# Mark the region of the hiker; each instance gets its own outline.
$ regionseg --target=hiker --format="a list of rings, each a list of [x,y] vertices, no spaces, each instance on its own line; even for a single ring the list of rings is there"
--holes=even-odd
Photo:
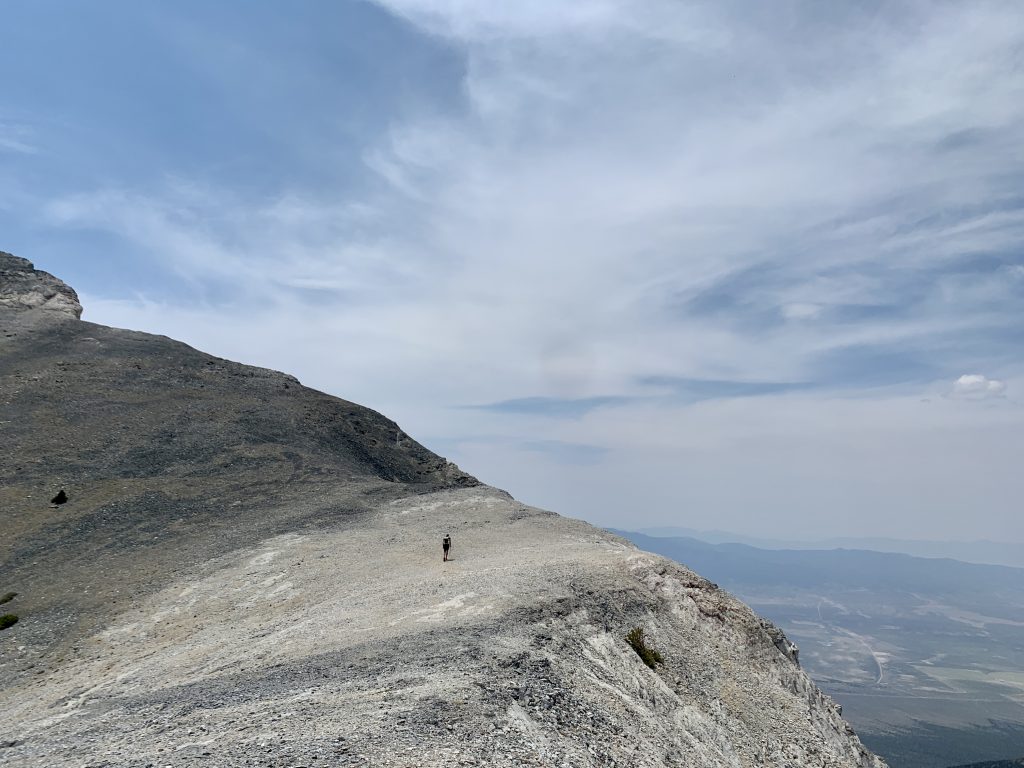
[[[444,537],[442,542],[443,552],[443,561],[448,561],[449,557],[449,552],[451,545],[451,538],[449,534]]]

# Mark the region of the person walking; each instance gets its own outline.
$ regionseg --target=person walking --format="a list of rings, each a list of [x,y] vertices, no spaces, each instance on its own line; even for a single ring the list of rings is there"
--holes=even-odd
[[[451,547],[451,538],[450,534],[446,534],[442,541],[443,555],[443,561],[448,561],[449,557],[449,551]]]

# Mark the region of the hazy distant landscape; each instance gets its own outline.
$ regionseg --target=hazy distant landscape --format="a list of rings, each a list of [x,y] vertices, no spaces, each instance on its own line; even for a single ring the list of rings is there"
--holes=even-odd
[[[901,539],[877,536],[818,538],[820,539],[768,538],[743,535],[727,531],[694,529],[675,526],[640,528],[637,533],[658,537],[685,537],[713,544],[726,543],[739,543],[762,549],[828,550],[837,549],[866,550],[889,553],[905,554],[923,558],[948,558],[969,563],[1000,565],[1024,568],[1024,542],[980,540],[970,541],[938,541]]]
[[[888,760],[892,768],[925,768],[1020,757],[1024,754],[1024,569],[861,550],[768,550],[735,543],[713,544],[687,537],[660,537],[620,532],[643,548],[674,558],[721,584],[777,624],[799,645],[801,662],[818,684],[838,701],[866,744]]]

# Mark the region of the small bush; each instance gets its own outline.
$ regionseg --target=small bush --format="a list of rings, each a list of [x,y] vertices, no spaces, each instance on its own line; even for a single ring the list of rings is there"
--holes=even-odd
[[[14,625],[18,622],[18,615],[8,613],[0,616],[0,631]]]
[[[646,665],[652,669],[654,669],[659,665],[663,664],[663,657],[658,651],[647,644],[644,635],[643,629],[638,626],[630,630],[627,634],[625,639]]]
[[[6,603],[10,601],[17,596],[16,592],[10,591],[12,592],[8,592],[2,596],[0,596],[0,604]]]

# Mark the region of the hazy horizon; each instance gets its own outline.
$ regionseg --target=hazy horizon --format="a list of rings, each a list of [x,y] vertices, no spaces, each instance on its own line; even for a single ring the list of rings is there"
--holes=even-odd
[[[1014,2],[866,2],[853,5],[632,2],[478,4],[455,0],[280,3],[116,0],[98,6],[41,0],[4,9],[10,36],[0,54],[0,249],[28,258],[78,289],[89,321],[165,334],[212,353],[294,374],[305,384],[382,411],[424,444],[523,501],[607,526],[719,528],[773,538],[883,537],[909,539],[1024,541],[1024,477],[1015,458],[1024,439],[1024,253],[1024,67],[1024,14]]]
[[[1020,542],[1007,541],[997,542],[983,539],[969,540],[929,539],[925,538],[907,539],[868,536],[858,537],[808,538],[792,537],[758,537],[735,531],[697,529],[675,526],[630,528],[630,532],[652,537],[694,539],[711,544],[735,543],[763,550],[857,550],[908,555],[918,558],[935,559],[952,559],[967,563],[1024,568],[1024,545]]]
[[[877,539],[894,542],[909,542],[943,544],[989,544],[1008,545],[1019,544],[1023,542],[999,542],[988,539],[951,539],[920,537],[912,539],[903,539],[890,537],[867,535],[863,536],[807,537],[793,536],[773,539],[777,541],[798,541],[808,543],[849,540],[854,541]],[[668,535],[668,531],[684,531],[716,536],[745,535],[742,531],[701,528],[691,528],[683,526],[653,526],[644,528],[637,528],[636,532],[652,535],[651,531],[662,531],[667,532],[659,535]],[[772,539],[761,539],[767,541]]]

